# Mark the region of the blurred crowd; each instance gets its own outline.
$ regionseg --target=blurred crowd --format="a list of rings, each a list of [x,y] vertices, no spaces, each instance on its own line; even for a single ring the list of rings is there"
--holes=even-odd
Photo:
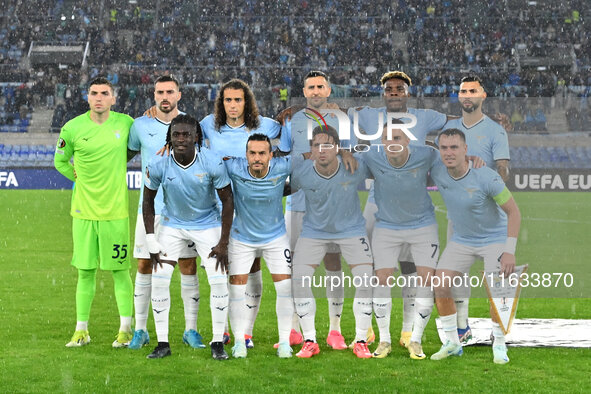
[[[119,88],[118,109],[137,117],[151,104],[150,85],[159,74],[172,73],[185,85],[183,103],[188,113],[199,116],[210,110],[219,82],[238,76],[252,85],[264,114],[273,115],[280,106],[278,99],[280,89],[287,88],[292,96],[299,96],[303,75],[313,68],[328,71],[336,87],[332,93],[341,97],[364,97],[380,94],[379,76],[389,69],[404,69],[414,80],[413,94],[422,97],[455,97],[459,79],[469,71],[479,74],[485,82],[489,97],[559,97],[568,106],[569,126],[576,128],[590,115],[586,101],[591,85],[591,17],[591,3],[583,0],[552,1],[476,0],[468,2],[457,0],[376,0],[372,2],[357,0],[325,0],[313,2],[306,0],[222,0],[214,2],[101,0],[86,2],[66,0],[0,0],[0,82],[16,82],[25,99],[17,98],[3,86],[0,101],[4,123],[19,123],[25,107],[28,114],[36,105],[55,109],[54,120],[57,127],[70,116],[85,110],[85,87],[88,80],[99,74],[108,76]],[[88,67],[48,65],[30,68],[25,59],[31,43],[89,42]],[[517,126],[527,130],[543,130],[546,123],[545,109],[515,106],[508,109]],[[567,55],[569,62],[548,67],[527,67],[523,59],[549,57],[557,60]]]

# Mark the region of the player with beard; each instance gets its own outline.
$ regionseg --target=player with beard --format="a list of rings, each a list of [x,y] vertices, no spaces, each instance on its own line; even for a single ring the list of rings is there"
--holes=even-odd
[[[289,121],[286,121],[282,129],[279,150],[283,152],[291,152],[292,156],[299,155],[310,152],[310,142],[308,138],[308,127],[309,119],[317,117],[319,113],[328,125],[338,129],[338,121],[337,117],[326,112],[331,105],[328,101],[331,93],[331,88],[328,75],[320,71],[310,71],[304,78],[303,94],[306,99],[306,108],[295,112]],[[340,286],[333,288],[327,285],[326,292],[328,304],[330,325],[326,343],[336,350],[342,350],[347,348],[340,324],[344,301],[344,289]],[[301,233],[303,217],[307,209],[303,191],[298,191],[287,198],[285,220],[292,252]],[[330,245],[324,259],[327,283],[334,283],[332,277],[340,278],[342,274],[339,249],[334,245]],[[356,166],[355,160],[349,152],[341,149],[340,154],[345,168],[350,170]],[[291,345],[301,344],[303,338],[297,330],[298,326],[297,319],[295,319],[290,337]],[[374,336],[373,331],[369,330],[367,343],[372,343]],[[350,146],[349,141],[343,141],[343,146]]]
[[[143,116],[136,119],[131,128],[128,143],[128,159],[133,157],[141,151],[142,165],[142,190],[144,183],[143,177],[149,162],[156,152],[165,144],[167,131],[171,121],[181,113],[178,108],[178,103],[181,98],[178,80],[171,76],[161,76],[155,81],[154,88],[155,112],[154,116]],[[134,297],[135,317],[135,330],[133,338],[129,345],[129,349],[138,349],[150,343],[147,328],[148,312],[150,304],[152,280],[152,267],[148,250],[142,212],[143,194],[141,192],[139,202],[135,233],[134,257],[138,260],[138,268],[135,281]],[[200,299],[199,288],[196,272],[196,258],[197,254],[193,243],[188,243],[187,247],[183,250],[179,262],[179,266],[181,273],[181,296],[183,300],[185,312],[185,330],[182,342],[194,348],[205,348],[202,338],[197,329],[197,319]],[[163,198],[162,191],[158,191],[155,200],[155,230],[157,235],[160,227],[160,216],[163,205]]]
[[[465,76],[461,81],[458,97],[462,108],[462,118],[450,120],[443,129],[460,129],[465,135],[469,155],[476,155],[483,159],[488,167],[498,172],[504,182],[508,181],[509,173],[509,148],[508,137],[505,129],[482,112],[483,103],[487,96],[480,79],[476,76]],[[468,322],[469,310],[470,287],[453,289],[456,302],[458,332],[461,342],[467,342],[472,336]],[[451,239],[453,224],[448,220],[447,240]]]

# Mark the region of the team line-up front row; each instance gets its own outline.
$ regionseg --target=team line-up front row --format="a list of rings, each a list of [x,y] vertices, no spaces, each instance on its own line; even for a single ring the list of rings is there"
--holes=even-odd
[[[483,258],[486,271],[514,272],[515,249],[520,223],[519,209],[498,173],[486,166],[471,165],[482,160],[469,156],[465,133],[457,128],[447,128],[438,135],[438,148],[412,143],[402,129],[383,130],[380,150],[375,145],[357,155],[340,149],[339,132],[329,125],[315,127],[305,150],[297,139],[304,135],[288,128],[278,150],[273,151],[269,134],[257,132],[280,127],[257,115],[253,96],[239,79],[227,87],[219,109],[200,123],[176,109],[180,94],[175,79],[163,76],[155,83],[156,116],[136,119],[109,110],[115,101],[113,86],[105,79],[92,80],[88,96],[90,111],[68,122],[62,129],[56,152],[56,169],[76,182],[72,200],[74,250],[72,263],[78,270],[76,331],[67,347],[77,347],[89,344],[88,318],[95,291],[97,267],[112,271],[121,324],[113,347],[140,348],[148,343],[147,312],[151,300],[158,344],[148,358],[162,358],[171,354],[168,336],[171,278],[175,265],[179,264],[186,325],[183,342],[195,348],[206,347],[196,328],[199,296],[195,257],[199,254],[209,282],[212,323],[211,353],[214,359],[228,359],[224,346],[228,316],[234,336],[233,357],[244,358],[253,345],[248,283],[258,271],[255,266],[264,258],[275,285],[278,332],[277,356],[291,358],[293,345],[304,343],[296,356],[307,359],[319,353],[315,325],[316,303],[309,281],[319,264],[331,254],[342,253],[356,284],[353,306],[355,325],[354,353],[358,358],[385,357],[391,352],[389,328],[392,300],[388,283],[403,253],[410,253],[421,281],[417,288],[410,337],[404,343],[413,359],[425,359],[420,340],[436,303],[447,340],[430,359],[439,360],[464,353],[458,335],[456,308],[448,278],[466,273],[477,258]],[[136,229],[134,255],[139,261],[134,293],[129,273],[128,195],[125,179],[127,159],[141,150],[145,184]],[[437,226],[432,202],[426,187],[428,173],[440,190],[454,229],[440,258]],[[374,179],[375,229],[368,235],[356,187],[367,178]],[[493,317],[493,361],[500,364],[509,362],[503,331]],[[380,342],[373,354],[367,347],[373,314],[380,329]],[[346,349],[340,330],[331,330],[326,342],[335,349]],[[284,220],[282,197],[291,193],[291,205],[303,200],[304,209],[288,212]],[[171,154],[155,155],[164,135]],[[236,151],[220,155],[218,137]],[[136,328],[131,333],[132,298],[136,299]],[[370,287],[361,279],[376,275],[380,286]],[[430,286],[432,277],[440,278],[436,287]],[[208,130],[207,122],[214,123],[215,134]],[[296,113],[288,124],[297,121]]]

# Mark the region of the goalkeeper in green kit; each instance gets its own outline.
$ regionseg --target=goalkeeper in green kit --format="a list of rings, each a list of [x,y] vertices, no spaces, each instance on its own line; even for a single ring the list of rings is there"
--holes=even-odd
[[[78,269],[78,278],[76,294],[76,304],[77,322],[75,332],[66,347],[78,347],[86,345],[90,342],[88,323],[90,311],[96,288],[96,273],[98,268],[112,272],[116,300],[120,317],[120,329],[112,346],[116,348],[126,347],[132,339],[131,323],[133,304],[133,288],[129,271],[130,267],[128,201],[128,193],[126,181],[127,161],[127,144],[129,132],[133,119],[127,115],[110,111],[115,102],[114,88],[107,79],[100,77],[90,81],[88,92],[89,111],[67,122],[61,130],[54,158],[55,168],[70,180],[75,181],[71,204],[73,247],[72,265]],[[69,163],[73,155],[74,164]]]

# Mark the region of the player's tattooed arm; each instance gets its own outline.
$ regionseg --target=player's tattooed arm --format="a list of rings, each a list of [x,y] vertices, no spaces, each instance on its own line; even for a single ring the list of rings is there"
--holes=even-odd
[[[300,105],[293,105],[281,111],[276,117],[276,121],[280,123],[281,125],[285,125],[285,121],[287,121],[291,119],[293,115],[294,114],[305,108],[304,106]]]
[[[505,159],[500,159],[502,160],[496,160],[495,162],[497,167],[497,171],[505,183],[506,182],[507,182],[509,178],[509,160]]]
[[[216,264],[216,272],[219,267],[224,274],[228,269],[228,247],[230,232],[232,224],[234,211],[233,196],[231,186],[229,185],[221,189],[217,189],[217,193],[222,203],[222,213],[221,217],[222,225],[221,236],[217,245],[213,247],[209,257],[215,257],[217,261]]]
[[[288,156],[291,153],[289,152],[285,152],[278,149],[277,149],[273,151],[273,157],[275,157],[275,158]]]
[[[142,208],[142,212],[146,234],[147,248],[148,248],[153,269],[157,271],[158,267],[163,267],[159,257],[161,247],[156,238],[154,228],[155,215],[154,200],[158,190],[152,190],[144,186]]]
[[[510,118],[507,114],[501,113],[497,113],[489,117],[498,123],[504,128],[506,132],[510,132],[513,131],[513,125],[511,122]]]
[[[134,157],[140,152],[128,149],[127,150],[127,160],[128,162],[134,158]]]
[[[156,118],[157,114],[157,108],[156,106],[152,106],[143,113],[143,115],[148,117],[151,118]]]

